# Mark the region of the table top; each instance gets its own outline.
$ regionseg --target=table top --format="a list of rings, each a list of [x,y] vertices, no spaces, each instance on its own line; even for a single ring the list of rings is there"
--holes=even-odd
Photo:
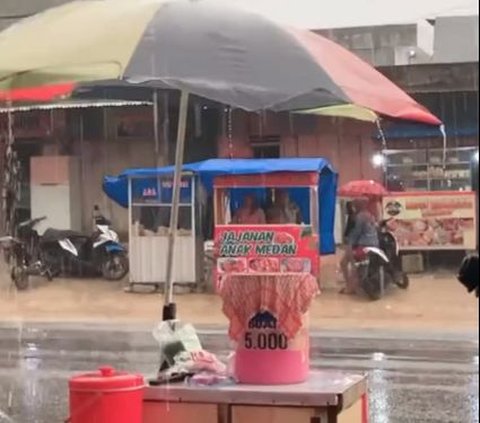
[[[150,386],[145,389],[144,401],[149,401],[228,404],[290,406],[315,407],[323,407],[334,406],[344,410],[358,401],[366,391],[366,375],[327,370],[312,371],[307,381],[303,383],[291,385],[258,385],[238,384],[211,386],[196,386],[183,383],[155,386]]]

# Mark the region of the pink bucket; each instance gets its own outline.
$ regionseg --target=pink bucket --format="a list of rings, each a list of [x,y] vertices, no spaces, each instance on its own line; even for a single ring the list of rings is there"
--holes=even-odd
[[[285,335],[276,328],[276,318],[258,319],[258,314],[250,323],[237,346],[235,354],[234,373],[238,382],[247,384],[276,385],[302,383],[307,379],[310,365],[309,358],[309,334],[308,315],[303,315],[303,325],[293,339],[288,340]]]

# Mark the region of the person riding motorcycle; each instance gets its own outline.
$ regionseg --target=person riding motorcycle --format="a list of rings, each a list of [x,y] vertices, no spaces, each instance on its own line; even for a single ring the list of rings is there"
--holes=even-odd
[[[346,287],[340,293],[351,294],[356,293],[358,282],[355,272],[350,273],[350,265],[354,262],[353,254],[356,248],[365,247],[378,247],[379,245],[377,226],[374,215],[369,210],[369,204],[368,199],[361,198],[353,200],[353,206],[356,212],[353,227],[346,237],[345,242],[345,253],[340,264],[344,279],[346,283]]]

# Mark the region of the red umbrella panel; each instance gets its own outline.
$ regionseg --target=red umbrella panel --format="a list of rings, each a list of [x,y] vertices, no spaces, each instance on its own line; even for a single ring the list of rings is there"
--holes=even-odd
[[[36,87],[22,88],[14,89],[7,91],[0,91],[0,101],[7,102],[46,102],[65,97],[70,95],[75,87],[73,83],[64,83],[62,84],[48,85]]]
[[[349,182],[342,186],[339,190],[339,196],[343,197],[354,198],[362,197],[371,198],[377,198],[382,197],[388,194],[388,192],[384,186],[379,183],[372,180],[355,180]]]
[[[290,29],[291,34],[295,37],[314,60],[329,76],[333,81],[343,92],[350,103],[362,107],[391,118],[412,121],[434,125],[442,125],[441,121],[424,107],[418,103],[399,87],[370,65],[340,45],[324,37],[309,31],[294,29]]]

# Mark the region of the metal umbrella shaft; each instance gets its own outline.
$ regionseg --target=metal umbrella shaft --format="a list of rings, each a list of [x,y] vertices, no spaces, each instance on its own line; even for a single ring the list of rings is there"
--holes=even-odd
[[[178,219],[181,185],[182,169],[188,112],[188,107],[189,95],[188,91],[181,90],[179,117],[176,144],[175,167],[173,183],[172,206],[170,216],[170,226],[168,242],[168,248],[165,293],[165,301],[163,311],[163,320],[172,320],[176,319],[176,307],[173,301],[174,267],[175,259],[175,248],[178,226]]]

